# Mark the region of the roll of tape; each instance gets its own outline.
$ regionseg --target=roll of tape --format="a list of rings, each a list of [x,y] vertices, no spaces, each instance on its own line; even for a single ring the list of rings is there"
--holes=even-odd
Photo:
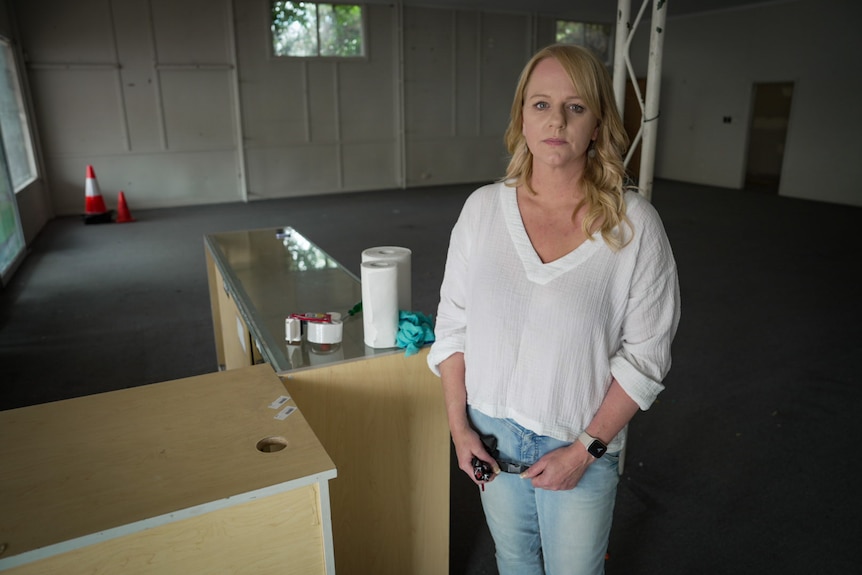
[[[286,318],[285,323],[285,341],[292,343],[296,343],[301,341],[301,321],[296,318]]]
[[[308,322],[306,336],[308,341],[313,343],[328,344],[334,344],[342,342],[343,325],[339,320],[338,322],[324,323]]]

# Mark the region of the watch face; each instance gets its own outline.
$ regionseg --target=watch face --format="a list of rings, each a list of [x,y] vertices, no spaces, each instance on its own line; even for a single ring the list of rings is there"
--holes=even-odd
[[[589,447],[588,452],[596,458],[600,458],[607,451],[607,447],[598,441],[593,441]]]

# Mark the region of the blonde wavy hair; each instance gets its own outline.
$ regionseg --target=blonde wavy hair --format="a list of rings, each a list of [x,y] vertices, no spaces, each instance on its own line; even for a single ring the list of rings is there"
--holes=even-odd
[[[600,230],[604,240],[616,252],[631,240],[631,236],[623,238],[623,223],[631,230],[633,226],[627,217],[624,196],[626,188],[626,175],[623,160],[629,141],[616,106],[611,79],[606,67],[589,50],[575,45],[555,44],[544,48],[535,54],[523,69],[514,95],[508,127],[505,134],[505,142],[511,158],[504,179],[509,185],[523,186],[532,193],[536,193],[530,188],[533,157],[527,146],[522,129],[526,86],[537,63],[547,58],[554,58],[562,65],[589,110],[593,112],[599,121],[599,134],[594,143],[595,156],[587,160],[581,183],[585,196],[573,212],[572,219],[585,206],[587,211],[582,224],[586,237],[591,238],[593,229],[597,222],[601,222]]]

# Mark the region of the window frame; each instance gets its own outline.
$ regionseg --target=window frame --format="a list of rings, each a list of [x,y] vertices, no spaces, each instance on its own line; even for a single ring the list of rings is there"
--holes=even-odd
[[[276,61],[294,62],[313,61],[332,61],[355,62],[368,60],[369,56],[368,28],[367,19],[367,4],[356,2],[326,2],[314,0],[301,0],[307,4],[336,6],[334,5],[355,6],[360,7],[361,25],[361,40],[362,54],[354,56],[334,55],[320,55],[320,28],[319,19],[316,28],[318,46],[316,55],[305,56],[297,55],[281,55],[276,53],[275,44],[275,33],[273,29],[273,21],[272,12],[274,4],[280,0],[268,0],[269,9],[267,13],[268,53],[270,59]]]
[[[6,69],[10,83],[10,101],[14,100],[17,109],[15,113],[16,117],[17,130],[13,132],[20,135],[20,142],[16,142],[23,149],[26,165],[25,176],[15,182],[12,178],[12,169],[11,164],[20,154],[10,154],[6,142],[8,131],[2,123],[4,114],[0,110],[0,131],[3,135],[2,142],[14,194],[18,194],[39,178],[33,134],[30,118],[22,86],[22,79],[15,44],[7,37],[0,35],[0,50],[5,51]]]
[[[614,24],[599,22],[580,21],[566,18],[556,18],[554,21],[554,38],[555,42],[562,42],[558,38],[558,28],[561,23],[566,23],[579,24],[585,26],[600,26],[608,29],[607,40],[608,47],[606,56],[602,61],[609,69],[613,67],[614,62],[615,40],[616,29]],[[592,50],[592,47],[584,43],[578,45]],[[595,53],[601,60],[602,54]]]

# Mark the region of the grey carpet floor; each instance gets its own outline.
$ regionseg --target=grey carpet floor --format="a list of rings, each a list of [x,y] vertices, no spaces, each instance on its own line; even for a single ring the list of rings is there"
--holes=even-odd
[[[656,181],[653,200],[665,223],[680,269],[684,313],[674,348],[674,365],[658,403],[632,420],[626,469],[620,481],[607,574],[855,574],[862,563],[858,446],[862,400],[862,296],[857,277],[862,254],[862,235],[858,231],[862,209],[739,191]],[[127,198],[135,223],[84,226],[78,217],[52,220],[32,245],[29,254],[0,297],[0,410],[212,372],[216,367],[202,235],[213,232],[292,225],[358,276],[361,250],[374,245],[406,245],[413,250],[414,308],[434,313],[450,229],[473,184],[156,210],[136,211],[133,197]],[[495,574],[491,544],[472,483],[452,472],[451,573]]]

